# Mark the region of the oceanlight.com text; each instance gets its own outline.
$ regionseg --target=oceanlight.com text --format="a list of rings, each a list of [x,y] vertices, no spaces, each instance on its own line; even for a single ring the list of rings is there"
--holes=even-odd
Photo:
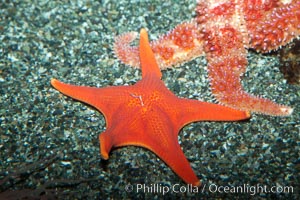
[[[133,185],[129,184],[125,186],[125,192],[147,193],[160,194],[164,195],[168,193],[204,193],[204,192],[208,193],[212,193],[245,194],[253,195],[266,193],[293,193],[295,189],[291,186],[269,186],[257,184],[255,185],[244,184],[239,186],[221,186],[214,184],[204,184],[200,187],[197,187],[190,184],[185,185],[175,184],[170,186],[161,184],[137,184]]]

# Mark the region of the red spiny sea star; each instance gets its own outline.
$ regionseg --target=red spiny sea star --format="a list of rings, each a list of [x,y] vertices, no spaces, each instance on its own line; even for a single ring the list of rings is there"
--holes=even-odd
[[[300,35],[300,0],[245,0],[241,1],[233,0],[199,0],[197,4],[196,13],[196,17],[190,22],[185,22],[178,25],[172,30],[151,43],[152,49],[161,68],[167,68],[190,60],[200,56],[205,55],[208,62],[208,72],[212,92],[217,100],[222,104],[229,106],[236,109],[245,110],[270,115],[290,115],[294,109],[287,106],[277,104],[270,100],[249,94],[245,92],[242,86],[240,78],[246,69],[247,63],[247,49],[253,49],[259,52],[267,52],[278,49]],[[121,61],[132,66],[139,67],[138,52],[137,47],[129,45],[136,37],[135,33],[131,32],[118,36],[116,39],[114,49],[117,56]]]

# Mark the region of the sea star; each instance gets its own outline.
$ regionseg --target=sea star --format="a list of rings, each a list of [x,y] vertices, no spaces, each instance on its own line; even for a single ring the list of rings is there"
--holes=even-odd
[[[283,116],[290,115],[294,109],[287,106],[276,104],[270,100],[246,93],[243,89],[240,78],[246,70],[247,62],[247,49],[252,49],[263,53],[278,49],[300,35],[300,0],[238,0],[198,0],[196,11],[197,17],[190,22],[185,22],[176,26],[173,30],[162,36],[157,40],[152,42],[151,45],[161,69],[185,62],[202,55],[206,56],[208,63],[208,73],[212,92],[217,100],[222,104],[229,106],[236,109],[245,110],[270,115],[279,115]],[[135,32],[129,32],[116,37],[114,48],[115,53],[121,61],[132,66],[139,67],[138,52],[138,48],[130,45],[137,35]]]
[[[161,73],[148,42],[148,36],[146,31],[142,29],[140,35],[140,58],[142,73],[142,80],[131,86],[114,86],[103,88],[97,88],[81,86],[77,86],[63,83],[55,79],[50,80],[53,87],[68,96],[91,105],[104,114],[107,125],[106,131],[99,135],[101,156],[105,159],[109,159],[109,153],[112,148],[129,145],[140,146],[148,149],[153,152],[159,157],[177,174],[187,183],[199,186],[200,182],[190,166],[188,161],[182,151],[178,142],[178,133],[181,128],[190,122],[207,120],[224,121],[242,120],[250,117],[250,113],[237,110],[220,105],[205,102],[201,102],[197,100],[185,99],[177,97],[170,91],[166,87],[161,79]]]

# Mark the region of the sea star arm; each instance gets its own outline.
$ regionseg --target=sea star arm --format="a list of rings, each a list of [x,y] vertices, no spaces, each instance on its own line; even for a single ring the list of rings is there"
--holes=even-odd
[[[156,40],[151,42],[151,47],[155,55],[156,60],[160,67],[162,69],[174,66],[193,59],[201,55],[204,55],[203,46],[203,42],[199,39],[197,25],[195,20],[191,20],[193,21],[183,23],[178,25],[167,33],[161,36]],[[137,32],[129,32],[120,35],[115,38],[114,49],[115,54],[119,60],[120,60],[124,63],[134,67],[140,67],[139,58],[139,52],[137,46],[131,46],[130,44],[134,41],[137,36]]]
[[[160,79],[161,79],[162,75],[162,74],[156,61],[152,50],[149,44],[148,35],[145,29],[141,29],[140,36],[140,42],[139,49],[140,61],[142,73],[142,79],[146,79],[144,78],[150,75],[153,75],[155,80]]]
[[[250,39],[250,48],[253,48],[257,51],[268,52],[271,50],[275,50],[285,45],[295,38],[300,36],[300,0],[293,0],[288,3],[283,3],[278,0],[273,1],[256,1],[254,6],[249,3],[250,2],[243,4],[243,8],[245,15],[245,19],[247,19],[247,28]]]
[[[114,45],[113,50],[114,48],[114,53],[118,59],[124,63],[133,67],[140,67],[139,52],[139,50],[137,46],[131,46],[130,44],[137,38],[138,34],[137,32],[126,32],[128,33],[124,33],[115,37]]]
[[[244,91],[240,78],[244,71],[247,64],[247,62],[244,49],[242,44],[238,42],[239,40],[232,37],[233,35],[238,38],[241,35],[233,29],[224,28],[217,32],[207,34],[212,35],[218,35],[213,43],[207,44],[207,48],[211,50],[207,52],[208,68],[209,79],[211,86],[211,90],[217,100],[224,105],[237,109],[244,110],[271,115],[290,115],[292,111],[292,108],[274,103],[270,100],[249,94]]]
[[[203,102],[196,100],[188,99],[190,100],[184,99],[179,99],[177,104],[174,105],[181,105],[176,108],[178,109],[179,123],[181,127],[189,123],[199,121],[233,121],[242,120],[250,118],[250,113],[245,111],[236,110],[231,108],[220,105],[207,102]]]
[[[108,127],[110,124],[112,120],[113,122],[112,115],[114,113],[120,108],[117,106],[127,99],[132,99],[133,91],[129,86],[113,86],[102,88],[91,87],[85,86],[80,86],[69,84],[64,83],[59,81],[55,79],[51,79],[51,83],[53,87],[62,93],[70,97],[80,101],[88,104],[94,107],[100,111],[104,116],[106,120]]]
[[[290,115],[292,112],[292,108],[277,104],[269,100],[249,94],[243,90],[240,78],[245,71],[247,66],[246,51],[245,47],[247,47],[248,43],[246,39],[245,30],[241,30],[240,21],[236,21],[243,14],[239,13],[242,9],[230,1],[212,8],[207,8],[211,5],[205,1],[199,1],[197,8],[197,16],[199,24],[206,24],[200,28],[203,38],[206,42],[204,46],[208,63],[208,71],[212,92],[219,102],[227,106],[237,109],[244,110],[271,115]],[[218,22],[213,24],[209,21]]]

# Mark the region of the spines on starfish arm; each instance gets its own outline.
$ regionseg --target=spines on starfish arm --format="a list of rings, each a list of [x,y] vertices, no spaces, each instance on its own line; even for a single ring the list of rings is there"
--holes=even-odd
[[[288,43],[294,38],[299,37],[300,33],[300,0],[294,0],[289,3],[284,4],[279,2],[272,4],[273,9],[267,10],[264,9],[265,5],[264,3],[261,7],[248,6],[246,4],[244,8],[245,12],[245,18],[247,22],[247,28],[251,39],[250,43],[250,47],[258,51],[267,52],[273,50],[275,50]]]
[[[160,68],[163,69],[181,64],[194,58],[204,54],[203,47],[203,42],[200,37],[198,33],[198,27],[196,22],[193,19],[192,21],[183,23],[178,25],[167,33],[161,36],[156,40],[151,42],[150,44]],[[138,58],[138,48],[135,46],[131,46],[130,44],[138,35],[134,32],[130,32],[117,36],[115,40],[114,49],[115,55],[124,63],[138,68],[140,64]]]
[[[293,109],[287,106],[281,105],[275,103],[270,100],[249,94],[245,92],[241,84],[240,75],[234,68],[238,68],[235,61],[242,58],[230,57],[229,56],[226,60],[223,56],[223,59],[209,60],[210,63],[208,69],[209,78],[211,86],[211,90],[217,100],[222,104],[231,107],[235,109],[244,110],[264,114],[278,116],[286,116],[292,113]]]
[[[242,33],[227,25],[227,27],[215,29],[209,31],[203,32],[205,40],[207,41],[205,47],[207,53],[208,67],[208,73],[211,86],[211,90],[217,100],[222,104],[236,109],[271,115],[285,116],[292,114],[292,109],[289,107],[280,105],[273,102],[272,101],[251,95],[245,92],[241,84],[240,77],[245,71],[247,65],[246,52],[242,39]]]
[[[240,79],[241,75],[245,72],[247,64],[247,53],[246,49],[253,40],[249,41],[249,29],[249,19],[261,23],[257,18],[263,19],[269,11],[273,10],[279,5],[275,1],[267,3],[269,1],[245,1],[241,2],[231,1],[221,1],[213,0],[211,1],[199,0],[196,11],[197,13],[197,20],[205,43],[204,47],[208,64],[208,73],[212,92],[217,100],[222,104],[236,109],[271,115],[280,115],[284,116],[292,114],[292,108],[277,104],[269,100],[246,93],[243,88]],[[257,12],[252,15],[246,12],[246,9]],[[252,23],[253,27],[257,27],[256,23]],[[266,30],[261,27],[263,32]]]
[[[166,68],[180,64],[185,63],[183,62],[189,61],[204,54],[203,47],[203,41],[198,31],[198,26],[195,20],[191,20],[190,22],[184,22],[178,25],[167,33],[161,36],[155,41],[151,45],[154,53],[156,57],[158,63],[161,63],[161,69]]]
[[[137,32],[129,32],[116,36],[115,38],[114,47],[113,47],[116,57],[120,60],[125,64],[129,65],[133,67],[140,67],[139,56],[139,50],[137,46],[131,46],[131,43],[137,38],[138,34]]]

